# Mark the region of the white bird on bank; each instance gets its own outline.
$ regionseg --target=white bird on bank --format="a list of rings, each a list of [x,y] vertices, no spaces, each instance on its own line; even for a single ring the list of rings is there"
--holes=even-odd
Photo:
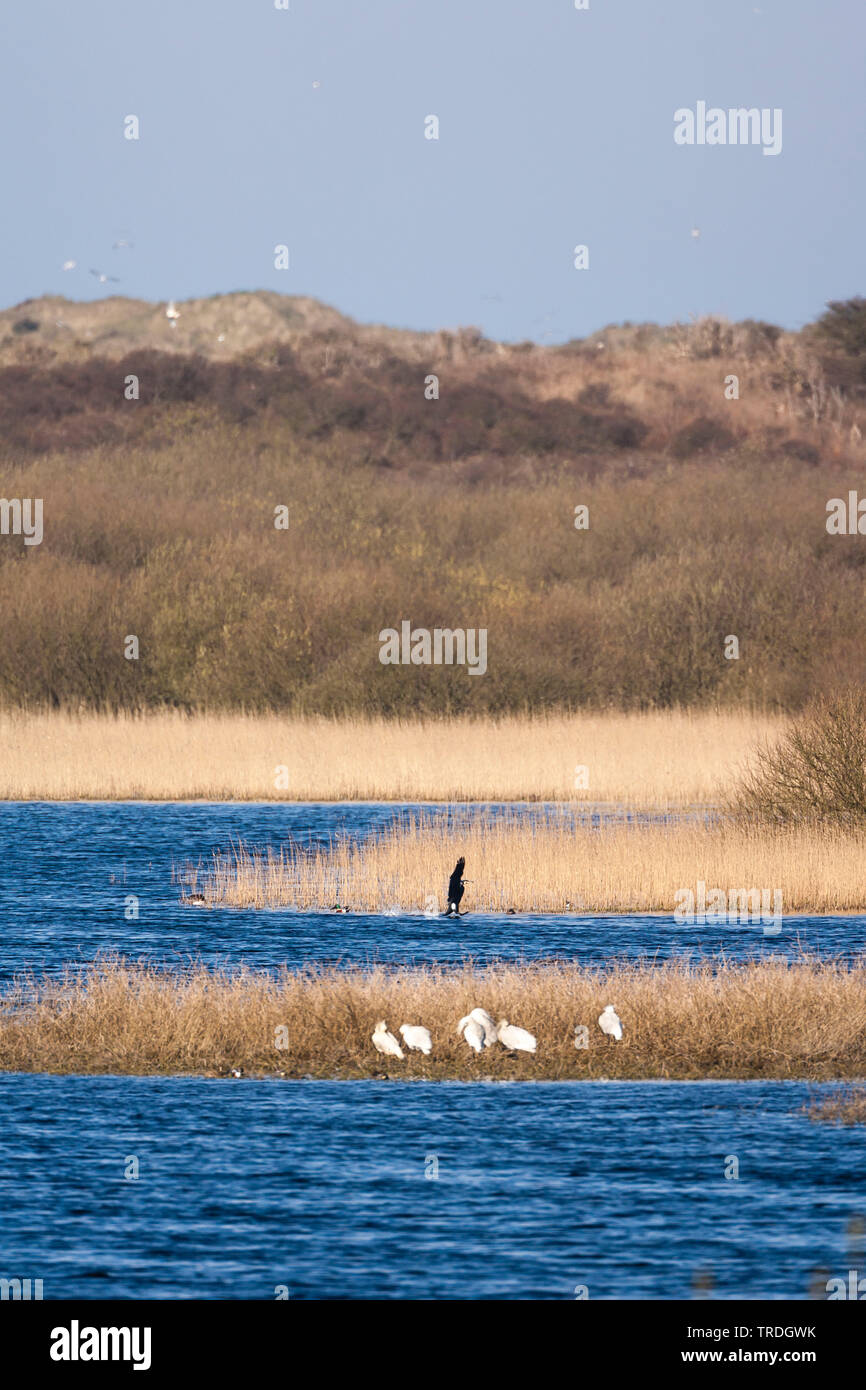
[[[509,1024],[506,1020],[501,1019],[497,1027],[497,1037],[499,1042],[509,1050],[535,1053],[537,1044],[536,1038],[526,1030]]]
[[[173,327],[181,315],[175,306],[174,301],[170,301],[165,311],[165,316],[172,324]]]
[[[432,1042],[431,1035],[428,1029],[422,1026],[415,1026],[404,1024],[400,1026],[399,1031],[402,1036],[404,1043],[409,1050],[416,1050],[421,1052],[426,1056],[430,1055],[432,1048]]]
[[[621,1040],[623,1036],[622,1023],[612,1004],[607,1004],[598,1019],[598,1023],[603,1033],[614,1040]]]
[[[400,1059],[404,1059],[404,1054],[396,1038],[388,1030],[386,1022],[383,1020],[378,1022],[372,1036],[372,1040],[377,1051]]]
[[[492,1046],[497,1039],[497,1033],[496,1026],[490,1014],[482,1008],[476,1006],[468,1015],[461,1019],[458,1025],[458,1034],[465,1034],[466,1027],[471,1022],[478,1026],[481,1030],[484,1046]]]
[[[497,1031],[496,1026],[490,1014],[482,1008],[476,1008],[471,1011],[470,1018],[478,1024],[483,1029],[485,1046],[491,1046],[497,1041]]]
[[[459,1030],[462,1034],[464,1039],[471,1049],[480,1054],[484,1048],[485,1044],[485,1038],[484,1031],[480,1024],[467,1016],[467,1018],[461,1022],[465,1023],[465,1027]]]

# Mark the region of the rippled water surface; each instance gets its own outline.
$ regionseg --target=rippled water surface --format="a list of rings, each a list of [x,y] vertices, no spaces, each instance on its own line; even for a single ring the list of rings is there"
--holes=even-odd
[[[810,1091],[801,1083],[354,1083],[0,1075],[0,1179],[3,1193],[2,1274],[44,1279],[44,1297],[272,1298],[281,1284],[296,1298],[572,1299],[579,1285],[593,1298],[689,1298],[697,1281],[710,1279],[715,1297],[801,1299],[859,1257],[848,1243],[848,1222],[863,1206],[864,1132],[815,1125],[801,1111]],[[723,1176],[732,1154],[740,1161],[737,1180]],[[138,1180],[123,1177],[137,1157]]]
[[[82,962],[105,950],[171,963],[197,954],[207,963],[246,964],[258,967],[295,966],[309,960],[349,963],[414,961],[419,962],[559,957],[589,961],[649,955],[662,960],[678,954],[797,955],[803,950],[850,957],[866,949],[866,917],[787,917],[778,936],[751,925],[683,927],[664,915],[497,916],[470,912],[459,920],[424,917],[418,904],[382,903],[382,912],[339,915],[324,912],[209,910],[181,905],[172,867],[209,862],[212,852],[237,839],[277,849],[291,836],[322,841],[338,836],[364,836],[394,819],[401,807],[365,804],[332,805],[93,803],[20,804],[0,804],[0,915],[3,925],[0,979],[26,968],[57,973],[67,961]],[[139,899],[139,919],[126,920],[123,905],[128,894]],[[443,865],[443,891],[452,865]],[[471,910],[471,886],[463,905]],[[526,814],[544,814],[543,808],[530,808]]]
[[[803,1112],[811,1091],[803,1083],[404,1083],[0,1074],[0,1278],[43,1279],[45,1297],[273,1298],[281,1285],[295,1298],[571,1298],[583,1287],[591,1298],[687,1298],[698,1280],[718,1297],[799,1298],[866,1260],[848,1244],[849,1221],[863,1209],[864,1131],[816,1124]],[[426,918],[410,904],[384,904],[377,915],[209,910],[181,906],[172,868],[201,861],[236,838],[277,849],[289,835],[310,839],[368,835],[400,813],[393,805],[302,806],[111,803],[0,805],[0,974],[5,981],[23,969],[54,973],[108,950],[176,965],[193,955],[211,963],[269,968],[308,961],[419,962],[557,957],[598,962],[616,956],[799,954],[802,949],[850,958],[866,945],[866,917],[787,919],[776,937],[753,927],[682,928],[666,916],[468,916],[456,921]],[[139,920],[123,916],[127,894],[139,898]],[[740,1177],[724,1177],[733,1156]]]

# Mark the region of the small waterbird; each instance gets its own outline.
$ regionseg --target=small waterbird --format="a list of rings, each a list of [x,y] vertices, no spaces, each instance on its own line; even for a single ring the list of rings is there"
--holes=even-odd
[[[537,1044],[536,1038],[526,1030],[509,1024],[506,1020],[502,1019],[497,1026],[497,1037],[499,1042],[510,1051],[523,1051],[535,1053]]]
[[[431,1035],[428,1029],[422,1026],[415,1026],[404,1024],[398,1029],[408,1050],[416,1050],[421,1052],[426,1056],[430,1055],[432,1048],[432,1042]]]
[[[447,894],[447,900],[448,906],[446,911],[443,915],[448,916],[452,915],[459,916],[459,906],[464,894],[465,882],[462,878],[463,871],[465,866],[465,859],[462,855],[458,860],[449,880]]]
[[[603,1033],[613,1040],[621,1040],[623,1036],[622,1023],[612,1004],[607,1004],[598,1019],[598,1023]]]
[[[375,1047],[378,1052],[398,1058],[402,1060],[405,1056],[395,1036],[388,1031],[386,1020],[377,1022],[372,1038]]]

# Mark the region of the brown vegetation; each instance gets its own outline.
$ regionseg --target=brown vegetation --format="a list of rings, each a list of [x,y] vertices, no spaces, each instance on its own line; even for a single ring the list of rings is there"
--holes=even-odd
[[[336,902],[360,911],[378,912],[395,907],[410,911],[444,912],[447,875],[460,854],[465,856],[469,881],[463,909],[481,912],[672,912],[683,900],[676,897],[684,888],[696,893],[698,881],[727,894],[755,888],[781,893],[783,914],[862,912],[866,906],[866,843],[861,835],[816,828],[776,832],[724,823],[684,822],[591,825],[577,822],[565,807],[530,819],[520,809],[505,815],[407,815],[375,836],[323,846],[291,841],[279,850],[258,851],[239,843],[228,853],[218,853],[208,871],[184,871],[185,894],[203,894],[207,904],[246,907],[328,908]]]
[[[30,800],[143,798],[148,800],[427,801],[590,801],[659,809],[709,803],[727,796],[756,740],[775,736],[785,721],[741,712],[687,711],[617,712],[506,716],[489,719],[436,717],[392,720],[351,716],[335,719],[268,714],[152,712],[140,714],[44,713],[0,710],[0,798]],[[586,785],[577,776],[578,767],[586,769]],[[286,781],[276,778],[279,767],[286,768]]]
[[[866,1088],[861,1086],[841,1089],[827,1096],[823,1096],[813,1099],[808,1108],[809,1117],[814,1121],[846,1126],[866,1124]]]
[[[621,328],[554,349],[488,343],[478,333],[406,334],[358,327],[322,307],[272,296],[240,296],[185,306],[176,332],[158,308],[116,300],[81,307],[90,325],[71,347],[58,328],[43,346],[48,316],[38,300],[13,312],[0,349],[2,495],[43,498],[45,537],[38,547],[0,535],[0,704],[99,709],[236,709],[385,715],[718,704],[793,709],[837,681],[866,682],[863,538],[826,534],[826,503],[863,477],[862,404],[856,390],[833,385],[805,337],[713,320],[675,329]],[[460,667],[382,667],[377,633],[407,618],[418,627],[487,628],[489,672],[475,679]],[[224,316],[232,316],[247,356],[205,356]],[[140,660],[124,660],[125,635],[140,637]],[[725,376],[740,377],[740,400],[724,400]],[[140,378],[140,400],[123,398],[127,374]],[[427,374],[440,376],[440,399],[424,399]],[[289,531],[273,528],[277,505],[290,507]],[[740,638],[740,660],[723,656],[728,634]],[[590,507],[589,530],[573,526],[579,503]],[[829,363],[843,351],[835,341],[822,349]],[[40,327],[13,332],[26,319]]]
[[[603,970],[563,963],[445,970],[412,968],[228,974],[194,965],[180,973],[109,960],[61,982],[22,981],[0,1000],[0,1069],[13,1071],[224,1074],[234,1067],[253,1074],[358,1078],[380,1075],[437,1079],[746,1078],[861,1078],[866,1076],[866,967],[804,959],[789,966],[780,962],[651,965],[615,963]],[[476,1005],[531,1031],[538,1039],[537,1055],[509,1055],[498,1043],[477,1056],[457,1034],[457,1022]],[[382,1058],[373,1048],[370,1035],[380,1018],[396,1033],[402,1022],[426,1025],[434,1038],[431,1057]],[[623,1021],[624,1039],[616,1044],[601,1034],[596,1018],[611,1001]],[[575,1027],[586,1027],[586,1047],[575,1047]]]
[[[819,824],[861,829],[866,823],[866,689],[850,688],[817,700],[773,742],[758,748],[751,767],[732,798],[733,810],[742,821],[779,826]]]

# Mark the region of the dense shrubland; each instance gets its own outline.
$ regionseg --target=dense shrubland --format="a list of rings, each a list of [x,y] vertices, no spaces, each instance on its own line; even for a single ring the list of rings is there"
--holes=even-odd
[[[82,708],[235,708],[383,714],[725,704],[794,709],[833,685],[866,681],[866,537],[827,535],[826,504],[862,481],[857,308],[845,314],[845,333],[818,324],[811,335],[709,321],[676,330],[617,329],[562,348],[499,347],[471,334],[368,338],[331,328],[226,361],[140,349],[114,358],[60,360],[36,353],[0,367],[2,496],[44,499],[44,541],[28,547],[20,536],[0,536],[0,704]],[[471,679],[464,668],[381,666],[377,632],[406,618],[422,627],[488,628],[488,674]],[[127,634],[140,638],[140,660],[123,659]],[[289,531],[274,529],[274,507],[289,506]],[[141,399],[124,400],[124,378],[136,374]],[[576,505],[590,508],[589,530],[574,529]],[[725,400],[724,379],[739,376],[740,399]],[[440,399],[423,396],[428,373],[439,376]],[[739,638],[740,658],[724,659],[725,639]]]

